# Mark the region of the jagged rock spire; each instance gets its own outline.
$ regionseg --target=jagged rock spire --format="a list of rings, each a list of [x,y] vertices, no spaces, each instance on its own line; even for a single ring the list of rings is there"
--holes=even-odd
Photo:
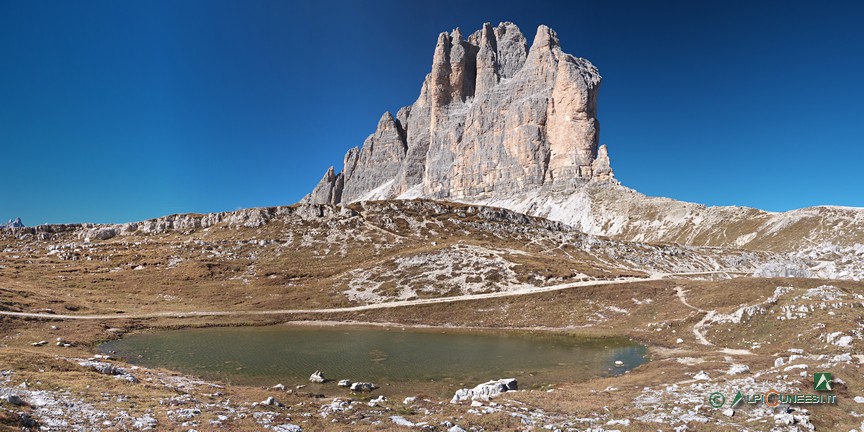
[[[346,154],[342,173],[336,174],[331,168],[304,202],[335,203],[374,199],[421,197],[449,199],[504,195],[541,188],[567,189],[592,181],[614,181],[605,147],[598,147],[599,137],[596,104],[601,78],[596,68],[588,61],[562,52],[557,34],[546,26],[539,26],[530,48],[520,29],[514,23],[504,22],[494,27],[488,23],[465,39],[460,29],[439,34],[434,50],[431,71],[424,80],[419,97],[413,105],[399,110],[396,117],[385,112],[377,128],[360,149],[354,147]]]

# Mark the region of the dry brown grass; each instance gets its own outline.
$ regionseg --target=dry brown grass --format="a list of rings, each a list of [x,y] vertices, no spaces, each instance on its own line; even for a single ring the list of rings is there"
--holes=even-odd
[[[521,281],[538,280],[543,284],[567,282],[582,274],[599,279],[643,275],[638,272],[616,268],[576,248],[551,242],[533,244],[505,229],[480,229],[473,225],[484,221],[468,212],[468,206],[453,205],[450,213],[465,213],[454,220],[452,214],[421,215],[439,223],[412,230],[410,218],[422,216],[407,210],[398,216],[381,212],[331,228],[321,221],[275,221],[257,229],[218,227],[190,232],[117,237],[85,247],[66,233],[49,242],[0,237],[0,310],[31,311],[51,310],[59,314],[117,314],[170,311],[252,310],[351,306],[344,294],[346,271],[377,266],[391,270],[395,259],[463,245],[519,251],[508,255]],[[833,354],[840,351],[819,341],[819,333],[847,330],[862,323],[860,309],[840,309],[832,316],[820,312],[797,322],[779,321],[772,315],[757,316],[742,325],[711,325],[704,334],[717,346],[703,347],[693,338],[692,329],[705,315],[683,304],[676,295],[676,287],[683,289],[690,305],[727,314],[744,304],[756,304],[771,296],[777,286],[792,286],[797,292],[827,283],[819,280],[742,278],[722,281],[664,280],[618,285],[590,286],[537,294],[349,313],[266,316],[203,317],[88,321],[59,321],[0,318],[0,368],[16,369],[16,378],[39,383],[46,389],[65,389],[86,400],[101,400],[103,393],[129,395],[128,410],[137,414],[155,408],[162,424],[166,424],[164,410],[151,402],[172,396],[172,391],[157,386],[125,384],[83,369],[65,358],[90,356],[96,344],[132,332],[181,327],[263,325],[289,321],[314,320],[551,331],[591,336],[628,336],[651,346],[652,361],[623,376],[557,385],[553,393],[537,391],[514,394],[513,399],[547,410],[589,416],[607,408],[622,416],[635,415],[631,399],[644,387],[684,380],[699,370],[719,371],[728,366],[727,355],[717,351],[720,347],[751,349],[753,340],[764,343],[753,355],[734,359],[759,370],[773,365],[773,357],[791,348],[806,348]],[[822,430],[848,430],[856,426],[849,417],[852,390],[864,388],[859,367],[846,364],[835,373],[847,381],[838,407],[815,407],[814,423]],[[488,430],[513,430],[520,426],[517,418],[499,414],[470,418],[470,424]],[[348,423],[359,419],[341,418],[337,425],[314,416],[303,426],[309,430],[377,430],[375,426]],[[232,399],[248,402],[262,400],[272,392],[258,388],[231,386],[225,391]],[[48,245],[75,242],[77,261],[47,253]],[[465,417],[465,406],[437,406],[436,421]],[[31,342],[61,337],[74,343],[75,347],[30,347]],[[284,403],[326,404],[311,395],[280,395]],[[342,231],[364,234],[363,240],[355,235],[328,246],[321,238]],[[864,282],[829,282],[851,293],[864,293]],[[0,427],[16,427],[15,415],[0,409]],[[258,430],[258,424],[243,421],[231,424],[232,430]],[[687,367],[674,359],[685,356],[703,359],[700,364]],[[384,279],[383,293],[394,294],[398,284]],[[632,430],[656,430],[657,425],[633,424]],[[453,289],[421,296],[444,296],[460,294]],[[404,412],[409,419],[419,420],[418,413]],[[395,403],[389,406],[395,412],[403,408]],[[169,267],[172,257],[183,259]],[[698,425],[700,430],[711,430],[712,426]],[[620,390],[604,392],[610,385]],[[826,327],[813,330],[819,322]]]

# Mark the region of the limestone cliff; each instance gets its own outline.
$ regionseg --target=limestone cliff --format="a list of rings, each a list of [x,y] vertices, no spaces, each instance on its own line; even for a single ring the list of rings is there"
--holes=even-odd
[[[346,154],[341,174],[330,168],[317,186],[303,201],[309,203],[334,204],[376,199],[423,197],[439,199],[504,196],[536,189],[569,190],[590,181],[615,181],[605,147],[598,147],[599,125],[596,116],[597,97],[601,78],[596,68],[587,60],[563,53],[555,32],[546,26],[539,26],[531,47],[517,25],[507,22],[493,27],[488,23],[465,39],[459,29],[439,34],[434,51],[431,72],[426,76],[416,103],[400,110],[395,117],[385,112],[374,132],[360,149],[353,148]]]

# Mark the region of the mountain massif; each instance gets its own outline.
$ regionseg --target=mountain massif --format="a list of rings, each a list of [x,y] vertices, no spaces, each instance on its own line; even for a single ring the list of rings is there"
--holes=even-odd
[[[341,173],[331,167],[303,203],[346,204],[359,201],[421,198],[500,207],[561,222],[583,232],[631,241],[679,243],[689,245],[816,253],[839,248],[858,257],[862,252],[856,245],[864,244],[864,211],[855,208],[817,207],[778,213],[743,207],[711,207],[664,198],[649,197],[621,185],[614,178],[606,146],[599,146],[597,102],[601,76],[589,61],[563,52],[555,32],[541,24],[530,47],[517,25],[506,22],[493,27],[488,23],[465,39],[459,29],[439,35],[434,52],[431,71],[425,78],[417,102],[400,110],[395,117],[386,112],[362,147],[348,150]]]
[[[563,53],[555,31],[540,25],[530,47],[518,27],[510,22],[493,27],[488,23],[465,39],[459,29],[439,35],[434,53],[431,71],[424,80],[419,97],[413,105],[400,109],[394,118],[389,112],[383,115],[375,131],[360,148],[353,148],[346,153],[343,170],[338,174],[331,168],[305,202],[336,204],[374,199],[419,197],[456,200],[489,195],[503,195],[542,188],[568,190],[591,180],[613,180],[605,147],[598,147],[599,127],[596,115],[597,99],[601,78],[596,68],[587,60]]]

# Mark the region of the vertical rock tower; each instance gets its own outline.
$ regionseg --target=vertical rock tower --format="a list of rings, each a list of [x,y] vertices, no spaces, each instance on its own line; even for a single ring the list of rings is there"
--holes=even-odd
[[[589,61],[562,52],[556,33],[546,26],[539,26],[530,49],[524,36],[516,25],[506,21],[493,28],[489,23],[465,39],[459,29],[439,34],[434,52],[431,71],[424,80],[419,97],[413,105],[400,109],[395,118],[389,112],[383,115],[375,131],[360,148],[352,148],[346,154],[342,171],[337,174],[332,166],[304,202],[333,204],[375,199],[413,198],[454,199],[501,196],[539,189],[562,190],[579,187],[589,181],[615,181],[605,146],[599,146],[599,124],[596,117],[597,96],[602,77]]]

